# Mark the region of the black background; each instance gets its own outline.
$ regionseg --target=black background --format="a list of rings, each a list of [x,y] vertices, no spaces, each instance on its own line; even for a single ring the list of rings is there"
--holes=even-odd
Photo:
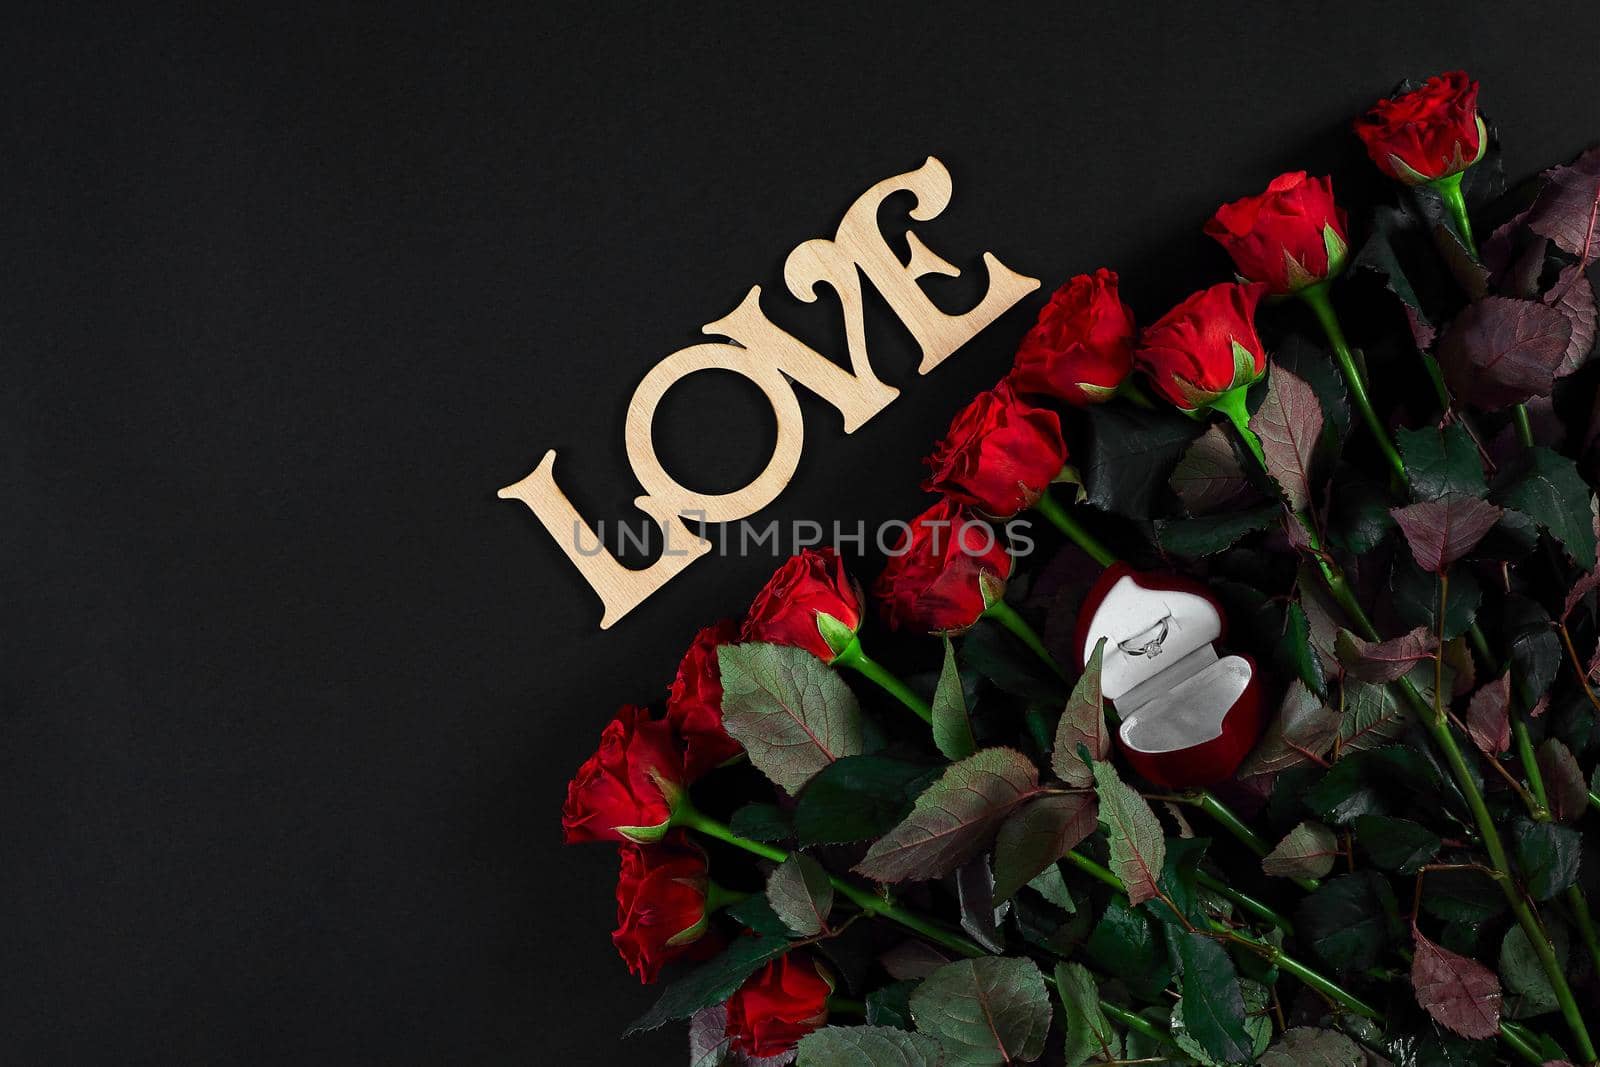
[[[992,5],[715,13],[688,5],[594,5],[400,18],[393,10],[135,15],[120,7],[44,25],[11,19],[0,51],[0,332],[4,491],[0,725],[0,1046],[14,1063],[670,1063],[682,1061],[681,1027],[620,1044],[614,1035],[654,997],[628,977],[609,944],[615,862],[610,848],[561,848],[557,821],[565,783],[618,703],[659,698],[696,626],[743,609],[776,561],[706,558],[609,632],[597,630],[598,604],[525,509],[493,496],[556,447],[560,482],[590,519],[631,516],[621,417],[640,375],[761,283],[771,316],[830,353],[843,351],[834,304],[798,305],[782,292],[781,260],[795,243],[828,233],[865,187],[937,153],[955,175],[952,207],[919,231],[931,247],[969,270],[984,249],[1051,288],[1075,271],[1113,265],[1143,320],[1227,269],[1198,228],[1211,209],[1291,167],[1332,173],[1346,200],[1385,195],[1346,122],[1398,79],[1463,65],[1480,79],[1513,176],[1570,156],[1600,135],[1595,53],[1600,10],[1587,0],[1564,5]],[[853,437],[808,396],[806,451],[794,484],[761,518],[878,521],[921,510],[919,458],[958,404],[1001,374],[1043,291],[924,379],[901,331],[878,314],[873,360],[903,396]],[[774,429],[758,394],[728,375],[701,375],[673,392],[659,420],[660,452],[689,485],[725,491],[759,470]]]

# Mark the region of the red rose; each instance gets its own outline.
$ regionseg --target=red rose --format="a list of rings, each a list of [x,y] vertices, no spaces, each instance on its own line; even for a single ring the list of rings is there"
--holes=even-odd
[[[810,953],[798,949],[780,957],[746,980],[727,1002],[726,1034],[734,1051],[758,1058],[781,1055],[794,1047],[808,1034],[825,1024],[827,1017],[827,1000],[833,989],[832,981]]]
[[[1290,293],[1338,274],[1343,266],[1348,246],[1345,213],[1334,202],[1330,178],[1308,179],[1304,171],[1282,174],[1271,182],[1264,193],[1221,206],[1204,227],[1204,232],[1219,242],[1234,261],[1241,276],[1252,281],[1266,283],[1272,293]]]
[[[742,639],[800,647],[831,664],[861,626],[861,592],[833,548],[828,547],[818,550],[804,550],[784,563],[756,596],[743,627]],[[831,636],[824,636],[824,626]]]
[[[993,529],[981,519],[945,498],[912,522],[873,588],[885,619],[892,628],[905,628],[933,634],[958,634],[970,628],[994,600],[1002,596],[1013,563],[1010,554]]]
[[[1132,312],[1118,297],[1118,275],[1102,267],[1092,275],[1078,275],[1057,290],[1041,310],[1037,322],[1020,343],[1009,379],[1018,392],[1051,396],[1075,405],[1104,402],[1114,395],[1130,371],[1137,327]]]
[[[611,939],[631,972],[647,984],[655,982],[664,963],[686,954],[708,929],[706,905],[709,883],[706,853],[681,832],[674,831],[657,844],[639,845],[625,843],[618,849],[621,862],[617,888],[617,924]]]
[[[566,843],[607,840],[657,841],[666,833],[676,799],[686,780],[683,763],[670,723],[652,719],[646,708],[625,705],[603,732],[598,750],[583,764],[569,784],[562,820]]]
[[[1481,159],[1489,147],[1487,131],[1477,109],[1478,83],[1459,70],[1428,79],[1422,87],[1395,98],[1381,100],[1353,125],[1376,166],[1387,175],[1412,186],[1459,174]]]
[[[1067,454],[1057,414],[1028,404],[1005,383],[979,395],[953,419],[948,433],[925,461],[933,471],[922,488],[975,507],[994,518],[1007,518],[1033,505],[1065,465]]]
[[[684,748],[686,775],[692,780],[738,756],[744,749],[729,736],[723,726],[721,705],[723,693],[716,648],[734,642],[738,636],[738,623],[730,618],[699,630],[681,662],[677,675],[669,690],[665,717],[676,732]]]
[[[1222,283],[1191,295],[1145,331],[1135,358],[1157,392],[1181,409],[1190,410],[1211,404],[1221,395],[1250,384],[1261,377],[1266,368],[1264,350],[1253,324],[1254,311],[1266,288],[1260,283]]]

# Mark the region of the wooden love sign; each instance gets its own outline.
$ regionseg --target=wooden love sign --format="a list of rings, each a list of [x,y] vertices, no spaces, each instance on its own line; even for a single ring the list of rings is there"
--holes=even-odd
[[[786,259],[783,278],[794,298],[813,303],[822,284],[832,289],[841,304],[850,363],[849,372],[769,321],[760,309],[761,288],[754,285],[732,314],[702,327],[705,334],[727,339],[692,345],[664,357],[638,384],[626,415],[625,441],[632,472],[645,492],[634,503],[660,527],[667,549],[649,566],[632,570],[602,548],[592,554],[578,549],[583,531],[600,541],[554,481],[555,450],[547,451],[532,474],[498,491],[500,498],[522,500],[534,513],[603,602],[602,629],[608,628],[711,548],[710,542],[691,532],[682,519],[722,523],[746,518],[772,502],[795,475],[803,444],[803,416],[793,386],[799,384],[839,409],[846,433],[853,433],[892,401],[900,391],[875,377],[866,347],[862,278],[872,284],[922,349],[918,374],[928,373],[1040,284],[1038,280],[1012,272],[991,253],[983,253],[990,285],[977,305],[963,314],[948,315],[933,304],[916,281],[925,274],[960,276],[958,269],[928,249],[911,230],[906,233],[909,259],[902,263],[878,228],[877,213],[885,198],[904,190],[917,198],[909,216],[921,222],[937,217],[949,203],[953,187],[947,167],[931,156],[918,169],[877,182],[850,206],[832,239],[811,239],[797,246]],[[742,489],[720,494],[695,493],[678,484],[659,463],[651,436],[656,407],[672,386],[695,372],[714,369],[738,373],[759,387],[773,406],[778,436],[766,468]]]

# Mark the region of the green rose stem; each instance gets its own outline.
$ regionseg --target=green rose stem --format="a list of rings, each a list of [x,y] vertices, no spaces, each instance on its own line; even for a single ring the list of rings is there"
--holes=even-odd
[[[1103,567],[1110,566],[1117,559],[1112,553],[1069,514],[1046,490],[1032,506],[1063,534],[1081,548]]]
[[[867,655],[861,647],[858,635],[852,635],[851,639],[842,651],[837,653],[833,661],[834,665],[846,667],[859,673],[893,696],[927,723],[932,724],[932,712],[930,706],[896,676]]]
[[[983,611],[983,616],[992,619],[1009,631],[1027,646],[1045,664],[1059,677],[1066,678],[1065,673],[1049,651],[1036,631],[1009,605],[1003,599],[997,598]]]
[[[1312,310],[1332,347],[1355,404],[1385,459],[1402,485],[1409,485],[1409,478],[1403,462],[1386,429],[1373,408],[1362,373],[1346,340],[1329,296],[1329,282],[1325,281],[1302,288],[1297,294]]]
[[[830,873],[827,877],[837,893],[849,900],[870,917],[880,917],[894,922],[931,942],[967,958],[980,958],[991,954],[975,942],[952,930],[903,908],[864,888]],[[725,824],[695,809],[686,792],[679,796],[671,820],[672,825],[692,830],[778,864],[789,859],[789,853],[774,846],[739,835]],[[1170,1036],[1146,1020],[1102,1000],[1099,1007],[1109,1016],[1155,1040],[1170,1042]],[[1053,977],[1045,975],[1046,981],[1054,987]]]
[[[1465,174],[1464,170],[1451,175],[1426,183],[1439,194],[1451,216],[1465,249],[1475,261],[1480,259],[1462,189],[1462,182]]]

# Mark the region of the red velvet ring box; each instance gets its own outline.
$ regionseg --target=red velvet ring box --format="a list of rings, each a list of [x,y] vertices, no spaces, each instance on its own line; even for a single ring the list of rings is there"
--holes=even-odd
[[[1227,628],[1222,608],[1204,584],[1170,574],[1138,572],[1119,562],[1109,567],[1091,590],[1079,614],[1075,644],[1080,663],[1086,663],[1101,636],[1107,639],[1102,656],[1102,692],[1121,718],[1118,741],[1130,765],[1147,780],[1171,788],[1201,787],[1229,778],[1255,744],[1261,729],[1261,702],[1258,670],[1250,656],[1219,655],[1216,646]]]

